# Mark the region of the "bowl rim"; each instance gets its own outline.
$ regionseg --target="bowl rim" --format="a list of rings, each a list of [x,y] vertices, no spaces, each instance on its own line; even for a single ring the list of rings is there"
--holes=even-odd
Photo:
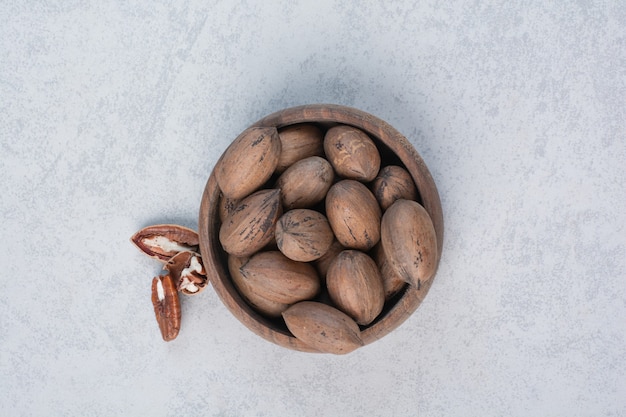
[[[249,127],[274,127],[278,129],[298,123],[345,124],[359,128],[391,150],[405,166],[411,175],[418,189],[422,204],[430,216],[435,229],[438,252],[436,262],[437,269],[442,254],[444,229],[442,208],[437,188],[425,162],[406,137],[386,122],[376,116],[355,108],[336,104],[309,104],[283,109],[268,115],[254,123]],[[259,336],[282,347],[305,352],[316,352],[297,339],[286,330],[280,329],[275,323],[256,312],[243,300],[231,282],[229,272],[223,261],[223,252],[217,238],[211,239],[210,230],[218,230],[220,192],[213,169],[207,181],[202,197],[199,214],[199,227],[200,251],[210,281],[219,298],[236,318],[250,330]],[[427,294],[436,276],[436,271],[432,278],[418,287],[406,286],[404,291],[382,317],[363,329],[361,336],[366,345],[383,337],[395,329],[413,314]]]

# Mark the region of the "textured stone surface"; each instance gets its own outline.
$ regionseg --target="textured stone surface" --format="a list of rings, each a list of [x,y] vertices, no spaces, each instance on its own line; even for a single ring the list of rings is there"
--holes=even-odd
[[[626,414],[626,95],[626,7],[622,1],[543,2],[468,1],[316,2],[181,1],[177,2],[71,1],[3,1],[0,10],[0,229],[2,262],[0,312],[0,409],[12,416],[89,415],[286,416],[303,415],[380,416],[508,415],[593,416]],[[443,259],[431,292],[416,313],[392,334],[345,357],[297,353],[274,346],[252,334],[230,315],[211,289],[182,301],[182,328],[176,341],[163,343],[150,304],[150,283],[160,266],[134,249],[128,237],[150,223],[176,223],[195,228],[204,183],[218,156],[245,127],[265,115],[285,107],[316,102],[345,103],[377,115],[405,134],[425,159],[441,192],[446,230]]]

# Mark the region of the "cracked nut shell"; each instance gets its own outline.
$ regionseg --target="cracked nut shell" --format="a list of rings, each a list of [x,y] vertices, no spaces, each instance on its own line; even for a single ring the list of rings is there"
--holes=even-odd
[[[207,286],[208,280],[202,261],[201,256],[197,253],[189,251],[184,251],[175,255],[164,265],[164,269],[168,271],[173,280],[176,285],[177,289],[187,295],[194,295],[199,293]]]
[[[131,237],[131,241],[145,254],[162,262],[166,262],[173,256],[180,252],[187,251],[199,252],[199,238],[197,233],[193,230],[182,226],[171,224],[159,224],[146,227],[137,232]]]

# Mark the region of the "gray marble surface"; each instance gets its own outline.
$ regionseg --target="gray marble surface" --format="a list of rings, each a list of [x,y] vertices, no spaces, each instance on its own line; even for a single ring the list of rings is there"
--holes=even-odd
[[[0,156],[1,180],[0,415],[15,416],[194,416],[625,416],[626,407],[626,4],[622,1],[396,1],[392,2],[286,1],[6,1],[0,1]],[[169,222],[196,228],[200,199],[207,178],[220,153],[241,130],[263,116],[289,106],[320,102],[351,105],[384,119],[406,135],[427,162],[441,194],[446,225],[443,259],[431,292],[417,312],[392,334],[347,356],[312,355],[285,350],[252,334],[229,313],[212,289],[184,300],[180,337],[168,344],[161,340],[150,302],[150,281],[160,268],[130,245],[129,236],[145,225]]]

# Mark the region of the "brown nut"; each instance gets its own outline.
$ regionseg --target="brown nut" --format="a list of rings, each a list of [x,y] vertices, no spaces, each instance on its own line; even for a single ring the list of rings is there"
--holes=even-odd
[[[340,125],[328,130],[325,136],[324,143],[324,149],[326,156],[338,174],[343,177],[364,182],[369,182],[375,178],[379,170],[381,162],[381,158],[376,146],[370,137],[364,132],[352,126]]]
[[[360,334],[360,330],[356,322],[347,315],[336,308],[318,302],[302,301],[288,308],[282,315],[289,330],[296,338],[311,347],[323,353],[340,354],[346,354],[364,345]]]
[[[151,297],[156,317],[163,340],[170,341],[176,338],[179,332],[181,320],[181,312],[179,298],[174,282],[169,274],[161,276],[154,277],[152,283],[152,295]]]
[[[282,312],[286,310],[289,306],[288,304],[280,303],[265,298],[254,291],[254,290],[243,276],[240,270],[241,266],[248,262],[249,258],[239,258],[229,255],[228,258],[228,267],[232,281],[242,297],[253,309],[266,316],[271,317],[280,317]]]
[[[146,227],[140,230],[131,237],[131,241],[145,254],[162,262],[166,262],[173,256],[180,252],[187,251],[192,251],[197,252],[199,249],[199,241],[198,234],[193,230],[185,227],[172,224],[161,224]]]
[[[354,250],[345,250],[338,255],[329,267],[326,278],[326,283],[331,300],[338,308],[351,317],[360,325],[368,325],[381,313],[385,300],[385,296],[382,279],[376,263],[369,256],[362,252]]]
[[[249,256],[274,240],[275,225],[277,220],[282,214],[282,208],[280,202],[280,192],[276,189],[267,189],[258,191],[240,201],[231,215],[227,217],[220,227],[219,238],[223,248],[229,254],[240,257]]]
[[[294,261],[286,257],[280,251],[269,251],[256,253],[244,264],[240,268],[241,275],[246,279],[252,291],[264,298],[283,304],[292,304],[298,301],[310,299],[316,296],[320,289],[320,282],[315,270],[310,264]]]
[[[339,253],[345,249],[339,242],[335,239],[326,253],[319,258],[313,262],[313,264],[317,270],[322,283],[325,283],[327,271],[330,264]]]
[[[271,177],[276,168],[281,151],[281,144],[276,127],[253,127],[247,129],[239,135],[227,149],[215,166],[215,174],[218,185],[226,197],[232,199],[241,199],[258,189]]]
[[[275,235],[278,248],[284,255],[293,260],[303,262],[308,262],[320,258],[330,247],[334,239],[334,236],[327,219],[324,215],[316,211],[308,209],[294,209],[283,214],[278,220],[276,227]]]
[[[373,251],[373,258],[377,265],[382,277],[386,300],[390,299],[400,291],[403,289],[406,283],[395,271],[389,264],[380,241],[375,247]]]
[[[302,159],[313,156],[323,156],[323,139],[324,135],[321,129],[315,125],[311,124],[296,124],[280,129],[278,132],[281,143],[281,151],[276,171],[280,173],[286,170],[289,166]]]
[[[337,239],[344,247],[358,249],[364,251],[371,249],[380,239],[380,232],[381,210],[374,196],[366,186],[356,180],[342,180],[332,186],[328,193],[325,201],[327,218]]]
[[[372,191],[380,205],[384,212],[393,202],[399,199],[413,200],[417,200],[418,196],[417,189],[409,172],[400,166],[390,165],[382,168],[375,179],[372,184]]]
[[[437,240],[433,224],[427,211],[418,202],[401,199],[393,203],[383,215],[381,225],[381,243],[390,267],[405,281],[416,288],[420,289],[420,284],[426,282],[432,278],[436,271],[438,253],[437,246]]]
[[[313,156],[299,161],[290,166],[277,180],[275,187],[281,189],[281,200],[285,210],[296,208],[308,208],[322,201],[326,195],[334,179],[334,172],[332,167],[328,161],[318,156]]]
[[[239,202],[239,200],[231,199],[227,197],[222,193],[220,193],[219,206],[218,205],[219,214],[219,218],[222,223],[229,215],[233,213]]]
[[[184,251],[175,255],[164,265],[164,269],[168,271],[173,280],[176,285],[177,289],[187,295],[192,295],[200,293],[206,287],[208,282],[206,272],[202,263],[201,256],[197,253],[189,251]]]

